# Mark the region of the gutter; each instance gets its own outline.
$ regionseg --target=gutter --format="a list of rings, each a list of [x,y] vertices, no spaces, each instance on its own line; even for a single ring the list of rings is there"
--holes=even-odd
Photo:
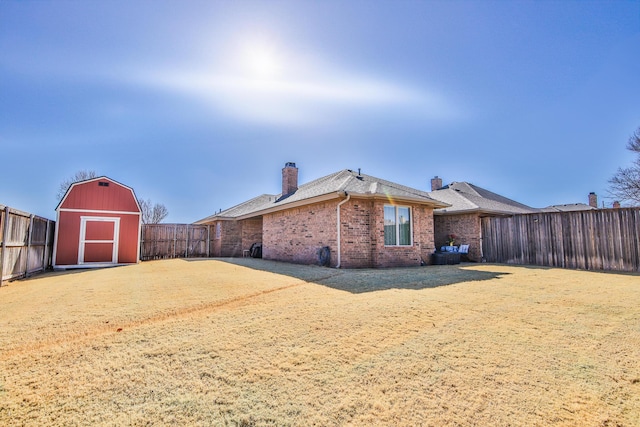
[[[335,192],[330,193],[301,200],[280,204],[270,207],[258,210],[245,214],[234,217],[225,217],[225,219],[236,220],[241,220],[248,219],[279,211],[322,202],[334,199],[338,197]]]
[[[534,212],[517,212],[509,211],[493,210],[489,210],[478,208],[473,208],[471,209],[467,209],[448,211],[446,209],[440,210],[434,210],[434,216],[445,216],[452,215],[471,214],[476,213],[482,216],[509,216],[518,215],[539,214],[540,212],[532,211]]]
[[[338,259],[337,263],[336,268],[340,268],[341,264],[341,239],[340,222],[340,218],[341,206],[350,200],[351,197],[352,196],[345,191],[342,191],[338,193],[341,197],[346,195],[346,198],[339,203],[338,202],[337,208],[337,259]]]

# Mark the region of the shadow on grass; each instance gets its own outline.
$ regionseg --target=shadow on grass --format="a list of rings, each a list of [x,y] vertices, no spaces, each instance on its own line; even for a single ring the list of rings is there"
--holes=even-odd
[[[410,289],[417,290],[429,288],[433,288],[471,281],[481,281],[495,279],[510,273],[488,272],[462,268],[466,265],[451,265],[382,269],[335,269],[310,265],[303,265],[249,258],[219,258],[217,260],[262,271],[285,275],[332,288],[353,293],[362,293],[393,289]]]
[[[96,268],[94,267],[63,269],[56,270],[52,269],[47,269],[44,271],[39,271],[32,273],[27,276],[18,277],[3,281],[3,287],[5,287],[12,282],[26,282],[39,279],[51,277],[76,275],[91,272],[100,269],[124,267],[128,265],[115,265],[113,266],[108,266]],[[129,265],[135,265],[134,263]]]

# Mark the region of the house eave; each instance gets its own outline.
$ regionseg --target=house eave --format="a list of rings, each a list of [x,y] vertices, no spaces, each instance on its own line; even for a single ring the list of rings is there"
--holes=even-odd
[[[335,191],[317,196],[287,203],[283,203],[270,207],[233,217],[225,216],[212,216],[192,223],[198,225],[209,224],[218,221],[246,220],[281,211],[323,202],[335,199],[341,199],[346,197],[347,193],[343,191]],[[354,193],[349,193],[352,198],[384,200],[393,203],[404,203],[425,205],[434,209],[450,207],[450,205],[434,200],[425,200],[424,198],[403,196],[401,197],[390,197],[384,194]]]
[[[344,192],[332,192],[329,193],[309,198],[292,202],[282,204],[253,212],[233,218],[236,220],[242,220],[249,219],[285,210],[322,202],[343,197]]]
[[[401,197],[394,196],[390,196],[383,194],[376,193],[374,194],[356,194],[352,193],[352,198],[366,198],[378,200],[383,200],[393,204],[401,203],[416,204],[425,205],[430,207],[434,209],[445,208],[452,206],[433,199],[429,200],[420,197],[400,196]]]
[[[212,216],[196,221],[191,224],[196,225],[208,225],[213,223],[217,221],[228,221],[237,219],[233,217],[221,216]]]
[[[434,216],[449,216],[453,215],[474,214],[479,214],[479,216],[511,216],[519,214],[523,214],[527,212],[520,213],[516,212],[506,211],[493,210],[489,210],[477,208],[470,208],[472,209],[456,210],[452,211],[442,210],[434,210]]]

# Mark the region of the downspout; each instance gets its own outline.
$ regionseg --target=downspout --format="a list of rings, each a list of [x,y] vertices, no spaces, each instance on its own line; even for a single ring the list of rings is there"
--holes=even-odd
[[[342,196],[347,195],[346,199],[342,200],[337,206],[337,259],[337,263],[336,268],[340,268],[341,264],[341,240],[340,219],[341,205],[342,205],[350,200],[350,195],[344,191],[338,193]]]

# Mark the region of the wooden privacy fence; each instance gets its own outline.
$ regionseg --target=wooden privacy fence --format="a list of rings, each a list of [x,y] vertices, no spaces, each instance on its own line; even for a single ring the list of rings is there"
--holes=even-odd
[[[209,257],[210,249],[210,230],[209,226],[203,225],[181,224],[143,224],[141,232],[141,253],[140,257],[143,261],[148,260],[172,258]]]
[[[4,280],[27,276],[36,272],[43,271],[51,266],[55,222],[38,216],[0,205],[0,286]]]
[[[608,270],[632,272],[640,272],[640,209],[636,208],[616,209],[527,214],[508,217],[490,217],[482,218],[482,242],[483,258],[488,262],[522,264],[596,270]]]

